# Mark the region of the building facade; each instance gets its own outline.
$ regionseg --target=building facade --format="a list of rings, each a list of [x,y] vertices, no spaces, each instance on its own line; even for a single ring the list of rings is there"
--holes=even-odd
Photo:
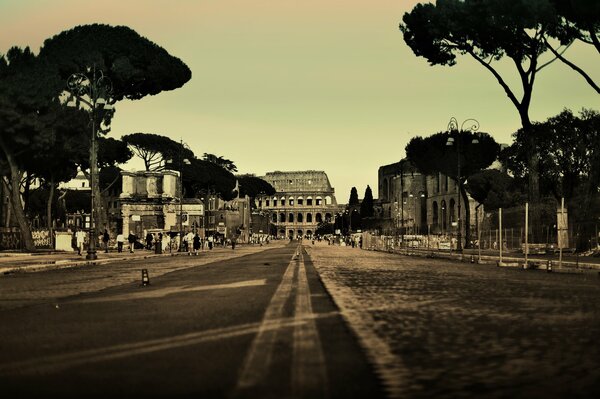
[[[320,223],[333,220],[335,213],[339,211],[334,189],[324,171],[308,171],[283,172],[279,171],[267,173],[262,179],[271,184],[277,192],[272,195],[259,195],[256,199],[256,207],[259,212],[267,216],[275,228],[277,238],[288,238],[311,237],[315,232]]]
[[[457,186],[454,180],[443,174],[439,173],[435,175],[423,175],[409,162],[404,159],[396,163],[381,166],[378,171],[378,184],[380,215],[381,219],[388,219],[391,226],[403,229],[408,234],[456,234],[458,230],[458,195]],[[470,217],[471,227],[475,224],[475,213],[476,201],[469,197]],[[465,209],[467,205],[461,200],[461,220],[465,220]],[[463,222],[463,234],[465,228]]]
[[[178,171],[165,170],[160,172],[145,171],[135,172],[122,171],[122,191],[119,198],[122,218],[122,232],[127,236],[130,232],[143,239],[147,232],[178,232],[181,223],[181,229],[185,232],[198,229],[203,225],[204,211],[204,205],[201,200],[192,198],[181,201]]]

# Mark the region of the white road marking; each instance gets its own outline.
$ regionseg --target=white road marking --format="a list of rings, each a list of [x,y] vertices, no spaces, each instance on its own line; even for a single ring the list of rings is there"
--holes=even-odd
[[[244,363],[237,385],[237,390],[241,390],[254,386],[260,382],[265,381],[270,368],[274,344],[277,338],[279,328],[283,315],[284,306],[288,299],[292,290],[293,280],[296,263],[292,258],[266,310],[257,335],[253,341]],[[268,328],[273,325],[276,328]]]
[[[243,281],[226,284],[209,285],[199,286],[187,286],[169,287],[157,289],[152,289],[144,288],[144,291],[130,293],[104,297],[80,299],[75,300],[72,302],[81,303],[91,303],[104,302],[121,301],[139,299],[161,298],[168,295],[191,292],[200,291],[223,289],[241,288],[246,287],[266,285],[266,279],[259,279],[257,280],[253,280]]]
[[[155,339],[125,344],[121,344],[105,347],[43,357],[10,363],[0,364],[0,375],[45,374],[59,371],[77,366],[122,358],[159,351],[224,339],[250,334],[254,334],[259,331],[268,331],[273,329],[290,328],[299,322],[305,322],[288,318],[272,323],[262,324],[252,323],[185,334],[176,336]]]
[[[312,310],[310,290],[307,279],[303,256],[300,252],[298,275],[298,286],[296,299],[295,318],[299,323],[295,324],[294,331],[293,359],[292,368],[292,390],[294,398],[328,398],[328,388],[325,361],[319,336]],[[308,320],[301,324],[300,320]]]

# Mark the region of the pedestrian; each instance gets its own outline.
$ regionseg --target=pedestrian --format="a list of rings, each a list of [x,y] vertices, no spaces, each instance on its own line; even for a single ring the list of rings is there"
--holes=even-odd
[[[214,238],[213,236],[209,236],[208,239],[208,246],[209,250],[212,250],[213,248],[213,244]]]
[[[149,231],[146,236],[146,248],[147,250],[151,250],[152,248],[153,236]]]
[[[232,249],[233,250],[235,250],[236,240],[234,237],[231,241]]]
[[[102,240],[104,245],[105,253],[108,253],[109,234],[107,230],[108,229],[105,229],[103,235]]]
[[[135,247],[136,237],[131,231],[128,236],[128,241],[130,248],[130,253],[134,253]]]
[[[191,256],[193,248],[194,242],[194,233],[192,233],[191,231],[187,233],[185,237],[186,247],[187,252],[188,250],[188,255],[190,255]]]
[[[78,229],[74,228],[72,233],[71,240],[71,246],[74,251],[78,250],[77,239],[76,234],[77,230]]]
[[[124,243],[125,239],[123,233],[121,232],[120,231],[116,238],[117,244],[117,248],[119,253],[122,253]]]
[[[82,230],[78,230],[76,233],[76,242],[78,251],[78,255],[82,255],[82,253],[86,236],[86,233]]]
[[[200,246],[201,244],[199,235],[196,233],[193,238],[193,244],[194,254],[197,255],[198,255],[198,251],[200,248]]]

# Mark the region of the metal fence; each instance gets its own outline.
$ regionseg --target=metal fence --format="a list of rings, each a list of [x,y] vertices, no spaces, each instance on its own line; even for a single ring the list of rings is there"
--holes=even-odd
[[[600,255],[599,239],[600,215],[600,206],[594,203],[585,205],[589,209],[583,209],[584,202],[576,198],[562,206],[559,201],[548,199],[538,204],[526,204],[514,207],[486,212],[480,211],[477,218],[473,218],[469,235],[463,229],[461,242],[463,247],[488,251],[524,252],[527,246],[527,253],[555,253],[561,249],[565,252],[576,252],[589,255]],[[458,231],[454,230],[444,234],[423,234],[419,235],[401,234],[401,231],[386,231],[381,235],[370,233],[363,233],[363,245],[365,249],[387,250],[408,249],[413,248],[434,251],[453,251],[458,249]]]

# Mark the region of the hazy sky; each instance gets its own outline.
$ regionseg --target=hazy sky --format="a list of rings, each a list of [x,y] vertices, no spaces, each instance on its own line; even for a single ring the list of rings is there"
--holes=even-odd
[[[94,2],[67,0],[0,0],[0,53],[4,53],[12,46],[29,46],[37,53],[44,39],[77,25],[97,22],[130,27],[184,61],[192,69],[193,78],[181,89],[136,101],[118,103],[112,133],[116,137],[135,132],[158,133],[188,143],[199,157],[205,152],[221,155],[234,161],[242,173],[315,169],[326,171],[341,203],[347,202],[351,186],[356,186],[361,198],[368,183],[377,197],[377,170],[379,166],[397,161],[404,156],[404,147],[413,135],[426,136],[445,129],[452,115],[460,121],[473,117],[501,143],[510,143],[512,133],[519,128],[518,114],[492,75],[467,57],[460,57],[455,67],[430,67],[424,59],[415,57],[403,40],[398,25],[403,15],[419,2],[411,0],[107,0]],[[538,75],[531,110],[532,120],[543,120],[564,109],[600,108],[600,97],[577,75],[557,62]],[[574,46],[566,53],[598,80],[598,55],[590,48]],[[509,63],[502,71],[511,82],[518,83]]]

